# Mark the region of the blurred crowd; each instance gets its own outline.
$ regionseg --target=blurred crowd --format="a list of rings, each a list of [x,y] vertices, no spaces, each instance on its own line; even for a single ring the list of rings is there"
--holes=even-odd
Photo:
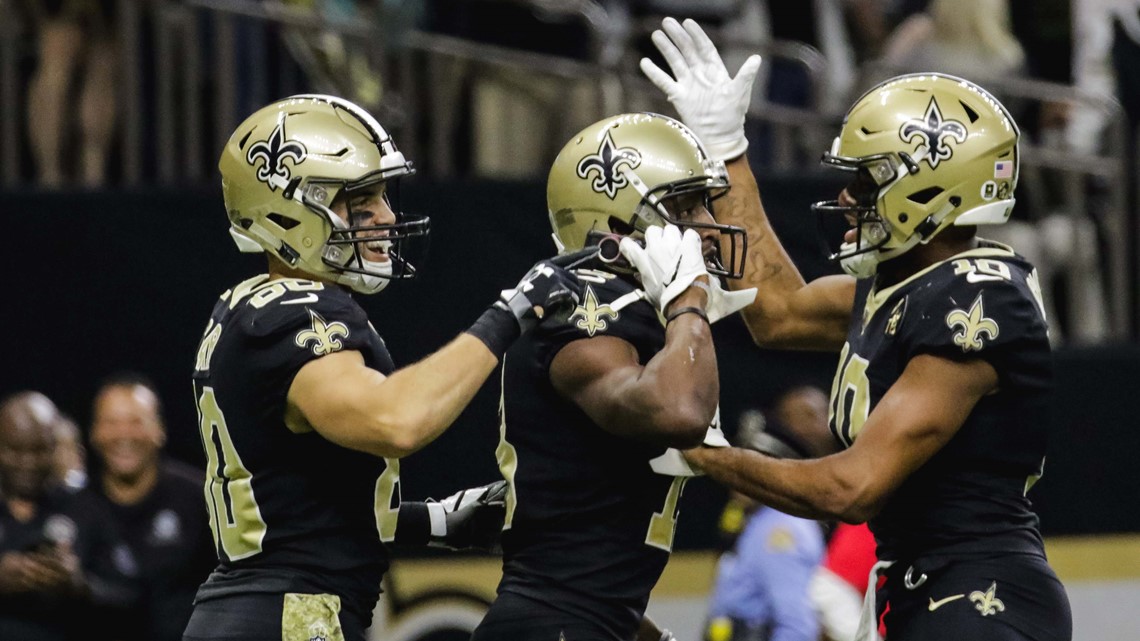
[[[14,14],[23,26],[13,63],[0,47],[0,66],[15,64],[25,82],[19,118],[26,140],[7,154],[22,163],[1,173],[43,187],[97,187],[150,182],[214,184],[216,150],[233,117],[283,95],[310,91],[340,95],[368,108],[396,132],[421,172],[443,178],[460,175],[497,179],[538,179],[562,139],[605,114],[636,110],[669,111],[636,77],[637,58],[657,56],[647,36],[663,15],[693,16],[718,40],[730,67],[756,51],[765,56],[749,128],[751,162],[760,172],[810,171],[830,141],[845,106],[867,87],[895,73],[929,69],[980,81],[1015,112],[1026,148],[1015,220],[997,235],[1039,266],[1057,341],[1093,343],[1124,334],[1123,309],[1111,310],[1112,291],[1134,287],[1125,265],[1135,262],[1135,145],[1140,99],[1133,76],[1140,67],[1140,5],[1136,0],[1045,0],[1025,4],[1001,0],[817,0],[791,3],[762,0],[602,0],[568,3],[545,0],[293,0],[216,3],[207,11],[191,0],[118,3],[114,0],[23,0]]]
[[[589,95],[596,78],[570,83],[548,63],[559,60],[596,64],[605,69],[635,71],[637,57],[654,54],[647,35],[663,14],[694,17],[719,39],[730,63],[758,50],[767,54],[766,81],[757,85],[771,103],[805,108],[835,117],[864,88],[895,71],[937,70],[984,82],[1000,94],[1009,78],[1038,79],[1118,98],[1134,124],[1140,105],[1130,77],[1140,44],[1140,4],[1132,0],[1049,0],[1017,4],[1004,0],[818,0],[790,3],[755,0],[604,0],[564,3],[541,0],[465,0],[461,2],[394,0],[283,0],[256,4],[237,0],[212,5],[261,15],[279,36],[268,42],[240,20],[236,72],[243,75],[241,84],[280,94],[297,87],[280,87],[284,65],[301,69],[300,87],[337,93],[377,112],[407,110],[427,73],[450,76],[457,86],[433,89],[463,105],[460,113],[437,112],[468,133],[452,139],[473,174],[493,176],[524,175],[545,164],[532,156],[551,144],[545,139],[622,108]],[[128,78],[154,86],[139,70],[119,74],[126,64],[157,70],[153,57],[170,22],[200,22],[196,44],[209,51],[219,45],[207,18],[178,12],[197,5],[193,0],[120,3],[113,0],[22,0],[13,15],[22,24],[27,74],[25,115],[36,183],[47,186],[108,184],[122,105],[121,83]],[[414,62],[408,79],[384,64],[386,55],[417,47],[413,34],[440,35],[546,57],[534,63],[479,65],[479,59],[456,59],[426,70]],[[1023,107],[1022,126],[1043,138],[1091,154],[1101,147],[1105,114],[1085,106],[1049,100]],[[216,50],[197,57],[198,65],[226,56]],[[298,16],[308,15],[314,28],[294,28]],[[121,6],[133,9],[127,25],[118,14]],[[284,49],[283,59],[254,48]],[[203,87],[202,102],[215,98],[207,85]],[[203,68],[200,83],[208,85],[211,71]],[[257,105],[276,96],[249,96]]]
[[[214,566],[215,555],[202,497],[203,472],[161,456],[165,435],[160,401],[151,384],[136,374],[121,374],[105,380],[94,397],[89,430],[82,430],[44,395],[30,391],[13,394],[0,402],[0,638],[27,641],[63,641],[80,638],[101,641],[177,641],[181,638],[197,587]]]

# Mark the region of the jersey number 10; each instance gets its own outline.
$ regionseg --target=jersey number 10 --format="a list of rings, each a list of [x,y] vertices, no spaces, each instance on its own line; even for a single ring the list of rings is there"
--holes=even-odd
[[[211,527],[219,555],[227,561],[239,560],[260,553],[266,532],[266,525],[252,491],[251,481],[252,475],[245,467],[233,444],[222,412],[211,387],[202,387],[197,396],[200,429],[207,460],[207,473],[205,492]]]

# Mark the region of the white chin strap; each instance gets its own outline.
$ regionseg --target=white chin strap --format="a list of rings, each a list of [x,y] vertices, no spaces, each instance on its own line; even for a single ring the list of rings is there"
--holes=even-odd
[[[845,257],[840,259],[840,264],[845,273],[859,279],[871,277],[876,273],[877,268],[880,258],[877,252],[871,251]],[[840,248],[840,252],[845,253],[850,251],[854,251],[856,247],[855,243],[844,242]]]
[[[364,294],[375,294],[384,289],[390,282],[390,277],[352,272],[342,272],[337,278],[337,282],[350,288],[354,291]],[[362,260],[362,266],[369,271],[387,276],[391,276],[392,270],[391,260],[382,262]]]
[[[877,266],[882,262],[901,255],[922,242],[917,234],[913,234],[902,246],[886,250],[873,250],[840,259],[840,265],[846,273],[857,278],[866,278],[874,275],[877,270]],[[856,243],[844,242],[839,249],[843,253],[856,250]]]

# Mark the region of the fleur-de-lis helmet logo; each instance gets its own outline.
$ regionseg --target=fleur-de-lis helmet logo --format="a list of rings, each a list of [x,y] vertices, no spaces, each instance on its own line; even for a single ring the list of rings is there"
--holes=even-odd
[[[967,131],[964,124],[955,120],[944,120],[936,100],[932,97],[922,119],[910,119],[902,125],[899,134],[904,142],[913,143],[917,137],[919,146],[915,150],[915,154],[921,154],[932,169],[936,169],[941,162],[952,157],[953,151],[949,144],[951,140],[959,144],[965,143],[967,139]]]
[[[294,167],[307,158],[307,149],[300,141],[287,139],[284,127],[284,120],[282,116],[267,140],[257,142],[250,146],[247,152],[246,159],[251,166],[257,167],[256,177],[260,181],[267,184],[273,192],[280,186],[286,184],[291,176],[291,171],[283,162],[290,158]],[[262,159],[262,164],[257,168],[258,159]]]
[[[590,185],[595,192],[606,194],[610,200],[615,199],[617,191],[629,185],[628,178],[619,171],[623,165],[631,169],[637,168],[641,163],[641,153],[631,147],[617,147],[612,139],[611,132],[607,129],[598,151],[581,159],[576,168],[577,174],[580,178],[589,179],[591,172],[598,172]]]

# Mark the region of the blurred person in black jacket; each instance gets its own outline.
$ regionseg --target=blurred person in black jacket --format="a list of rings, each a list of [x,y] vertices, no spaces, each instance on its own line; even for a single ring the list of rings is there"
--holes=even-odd
[[[108,379],[100,386],[93,403],[91,443],[99,461],[98,472],[89,489],[102,501],[138,562],[137,586],[141,597],[119,633],[141,641],[178,641],[189,619],[195,591],[216,564],[206,511],[201,508],[203,474],[191,466],[160,456],[166,438],[160,400],[152,384],[139,374],[123,373]]]
[[[22,392],[7,398],[0,406],[0,486],[4,499],[0,503],[0,640],[56,641],[108,639],[110,626],[103,626],[137,598],[127,578],[138,568],[130,550],[116,536],[99,504],[86,494],[74,492],[59,484],[54,473],[55,426],[60,414],[50,399],[36,392]]]

